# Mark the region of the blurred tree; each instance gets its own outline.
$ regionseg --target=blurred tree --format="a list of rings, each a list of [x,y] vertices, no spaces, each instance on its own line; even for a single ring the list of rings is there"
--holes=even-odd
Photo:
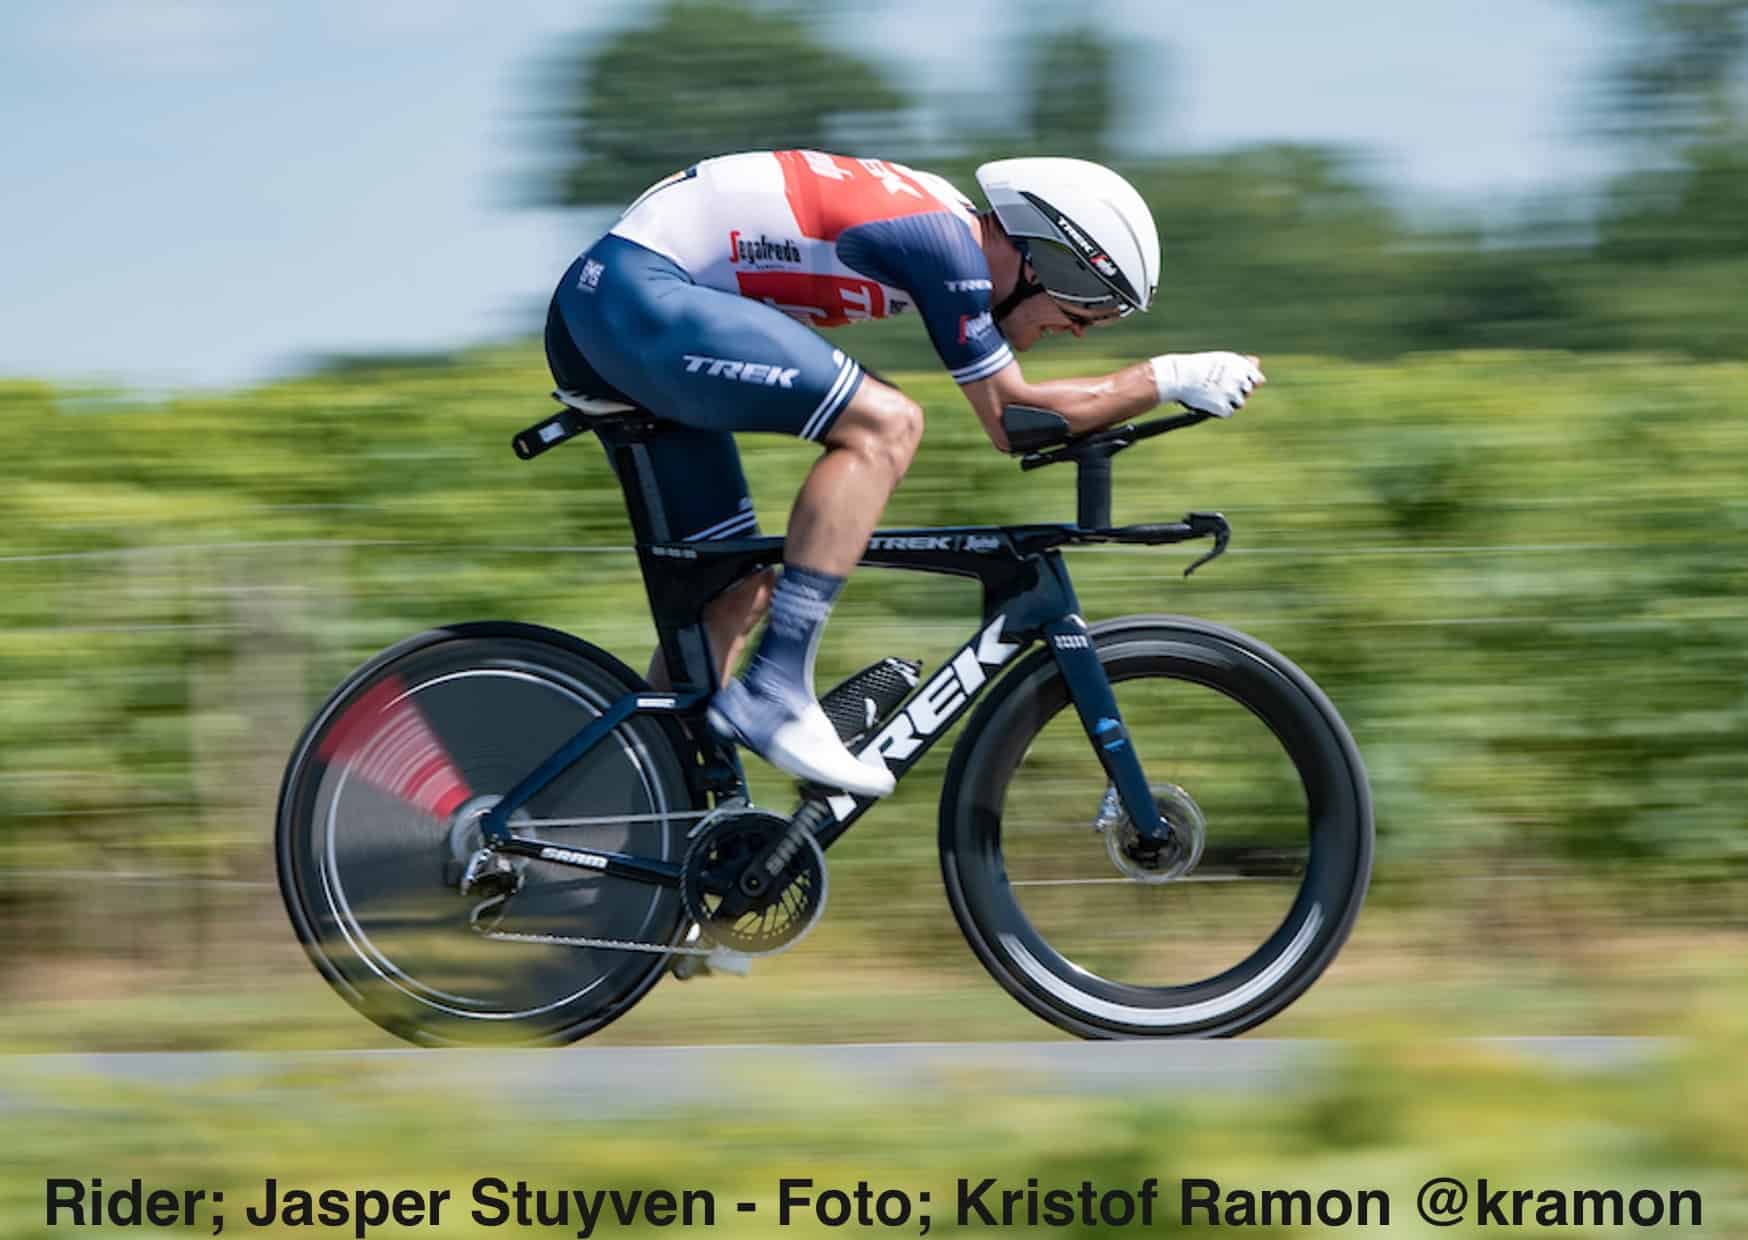
[[[1609,186],[1602,229],[1605,256],[1614,260],[1663,262],[1748,257],[1748,111],[1744,105],[1743,63],[1748,60],[1748,0],[1632,0],[1633,50],[1604,75],[1600,109],[1605,131],[1626,142],[1635,154],[1635,169]]]
[[[660,178],[708,156],[746,149],[830,146],[833,127],[872,115],[890,115],[905,109],[906,100],[872,64],[825,45],[812,31],[799,8],[742,3],[735,0],[668,0],[650,23],[621,32],[568,67],[559,119],[565,131],[565,161],[550,191],[551,200],[567,207],[625,202]]]
[[[1621,177],[1611,186],[1603,225],[1604,257],[1627,262],[1660,262],[1748,257],[1748,127],[1686,147],[1680,168],[1643,170]]]
[[[1112,43],[1089,26],[1064,31],[1035,34],[1031,40],[1028,118],[1031,138],[1038,153],[1067,155],[1096,160],[1104,159],[1109,146],[1115,99],[1115,52]]]
[[[1631,49],[1605,73],[1601,86],[1600,110],[1604,131],[1642,145],[1664,155],[1730,128],[1741,110],[1741,64],[1748,51],[1748,0],[1608,0],[1607,7],[1628,14],[1632,27]]]
[[[1272,144],[1124,168],[1153,210],[1162,243],[1161,315],[1131,318],[1100,332],[1101,343],[1130,338],[1137,349],[1168,331],[1174,348],[1227,348],[1236,340],[1247,350],[1321,352],[1349,355],[1387,355],[1409,345],[1410,325],[1424,316],[1429,291],[1419,279],[1425,264],[1409,251],[1414,236],[1363,176],[1353,153],[1336,148],[1291,144]]]

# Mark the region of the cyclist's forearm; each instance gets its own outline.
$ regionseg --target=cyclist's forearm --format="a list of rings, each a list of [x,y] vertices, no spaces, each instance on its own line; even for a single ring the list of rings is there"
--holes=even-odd
[[[1157,386],[1149,363],[1142,362],[1101,377],[1056,379],[1026,383],[1031,398],[1025,402],[1055,412],[1067,421],[1073,434],[1082,434],[1143,414],[1159,404]]]
[[[995,447],[1006,452],[1007,439],[1001,425],[1002,410],[1011,405],[1027,405],[1055,412],[1067,421],[1072,433],[1083,434],[1143,413],[1159,404],[1158,388],[1149,363],[1140,363],[1108,375],[1094,378],[1048,380],[1035,383],[1025,380],[1017,363],[1012,363],[994,376],[963,385],[962,389]]]

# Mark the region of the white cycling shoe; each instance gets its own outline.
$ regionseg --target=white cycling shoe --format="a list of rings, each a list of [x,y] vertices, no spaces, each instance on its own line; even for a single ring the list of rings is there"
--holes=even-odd
[[[731,737],[748,746],[773,765],[799,778],[864,797],[884,797],[893,791],[896,777],[882,764],[861,761],[847,750],[816,700],[812,701],[797,714],[785,714],[778,705],[756,697],[738,680],[732,680],[713,697],[708,712],[709,725],[724,737]]]

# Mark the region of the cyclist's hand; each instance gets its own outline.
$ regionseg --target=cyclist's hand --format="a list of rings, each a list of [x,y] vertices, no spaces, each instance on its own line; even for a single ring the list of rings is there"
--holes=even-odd
[[[1160,403],[1176,401],[1193,410],[1224,418],[1241,408],[1252,391],[1266,381],[1255,356],[1219,351],[1190,354],[1173,354],[1154,357],[1151,363]]]

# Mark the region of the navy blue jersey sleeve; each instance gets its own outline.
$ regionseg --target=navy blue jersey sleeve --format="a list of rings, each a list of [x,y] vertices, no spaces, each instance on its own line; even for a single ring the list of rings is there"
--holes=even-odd
[[[990,314],[992,285],[987,261],[964,222],[944,211],[867,222],[843,231],[836,242],[836,253],[844,264],[882,283],[908,291],[922,317],[937,352],[956,383],[965,384],[990,377],[1013,361],[1012,352]]]

